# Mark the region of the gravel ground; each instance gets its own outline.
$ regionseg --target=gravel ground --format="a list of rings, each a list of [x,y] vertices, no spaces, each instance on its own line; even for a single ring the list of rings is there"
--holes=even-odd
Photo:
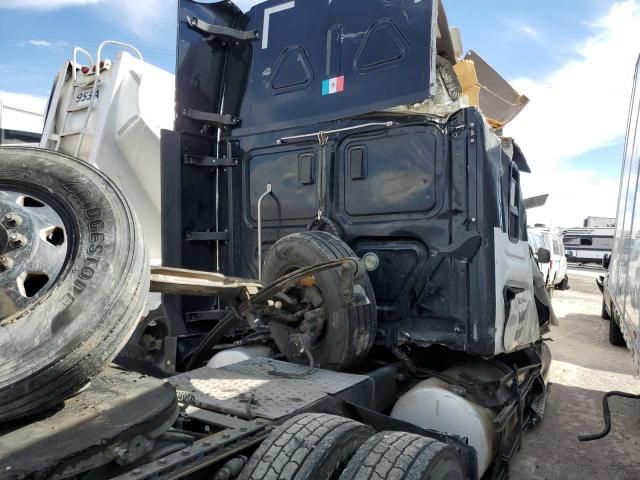
[[[548,343],[554,357],[550,373],[551,389],[543,422],[526,435],[522,449],[514,461],[511,478],[517,480],[566,479],[615,480],[640,479],[640,401],[618,398],[610,400],[612,423],[612,432],[602,440],[585,443],[578,442],[577,435],[598,432],[602,429],[601,402],[603,392],[615,389],[640,394],[640,381],[633,374],[630,353],[623,347],[614,347],[608,344],[608,322],[600,318],[601,295],[595,283],[599,270],[584,268],[569,268],[570,291],[554,291],[553,305],[561,326],[553,328],[549,336],[554,341]]]

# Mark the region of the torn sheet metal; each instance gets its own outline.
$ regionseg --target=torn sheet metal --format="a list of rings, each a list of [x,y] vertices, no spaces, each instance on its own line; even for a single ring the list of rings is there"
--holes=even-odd
[[[468,105],[462,98],[462,89],[451,63],[445,57],[437,56],[436,67],[435,83],[432,89],[433,95],[422,102],[394,107],[387,110],[388,112],[413,114],[415,113],[436,116],[445,118]]]
[[[485,116],[490,124],[495,128],[501,128],[515,118],[530,100],[525,96],[521,95],[482,58],[471,49],[462,61],[458,62],[454,67],[460,81],[463,91],[463,95],[467,97],[469,105],[478,107]]]
[[[510,137],[501,137],[502,147],[505,152],[513,162],[517,165],[520,172],[531,173],[531,170],[525,157],[517,143]]]
[[[530,290],[526,290],[518,293],[508,303],[508,314],[504,329],[503,341],[505,352],[514,351],[519,346],[536,342],[540,337],[540,328],[533,295]]]
[[[527,210],[544,206],[548,200],[549,194],[541,195],[524,199],[524,205]]]

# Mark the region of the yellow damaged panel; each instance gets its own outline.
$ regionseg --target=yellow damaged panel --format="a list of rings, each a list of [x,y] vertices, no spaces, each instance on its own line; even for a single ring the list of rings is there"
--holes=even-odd
[[[469,105],[479,107],[479,102],[480,88],[474,64],[471,60],[461,60],[453,66],[455,72],[458,78],[462,90],[462,94],[468,98]]]
[[[463,95],[467,97],[469,105],[479,108],[490,124],[494,127],[501,128],[515,118],[529,101],[527,97],[520,94],[505,80],[483,59],[476,53],[472,49],[465,57],[453,66],[455,72],[461,85]]]

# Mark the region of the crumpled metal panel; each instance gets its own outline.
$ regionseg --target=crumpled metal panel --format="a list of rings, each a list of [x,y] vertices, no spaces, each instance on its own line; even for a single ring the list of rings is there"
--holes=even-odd
[[[481,57],[471,49],[461,62],[454,67],[461,79],[464,94],[468,96],[469,103],[474,106],[479,107],[491,125],[496,128],[501,128],[515,118],[528,103],[529,99],[525,96],[520,94]]]

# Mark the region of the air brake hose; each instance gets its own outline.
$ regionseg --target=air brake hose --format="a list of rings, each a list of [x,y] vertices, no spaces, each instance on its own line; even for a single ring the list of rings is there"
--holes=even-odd
[[[640,395],[617,391],[611,391],[604,394],[602,402],[603,404],[603,415],[605,426],[601,432],[595,434],[579,435],[578,437],[579,441],[583,442],[597,440],[603,438],[610,433],[611,426],[610,409],[608,403],[608,398],[615,396],[634,399],[640,399]]]
[[[210,331],[206,335],[202,340],[190,358],[186,366],[186,370],[189,370],[199,363],[201,355],[206,351],[210,351],[227,333],[227,329],[237,320],[237,316],[233,311],[226,316]]]

